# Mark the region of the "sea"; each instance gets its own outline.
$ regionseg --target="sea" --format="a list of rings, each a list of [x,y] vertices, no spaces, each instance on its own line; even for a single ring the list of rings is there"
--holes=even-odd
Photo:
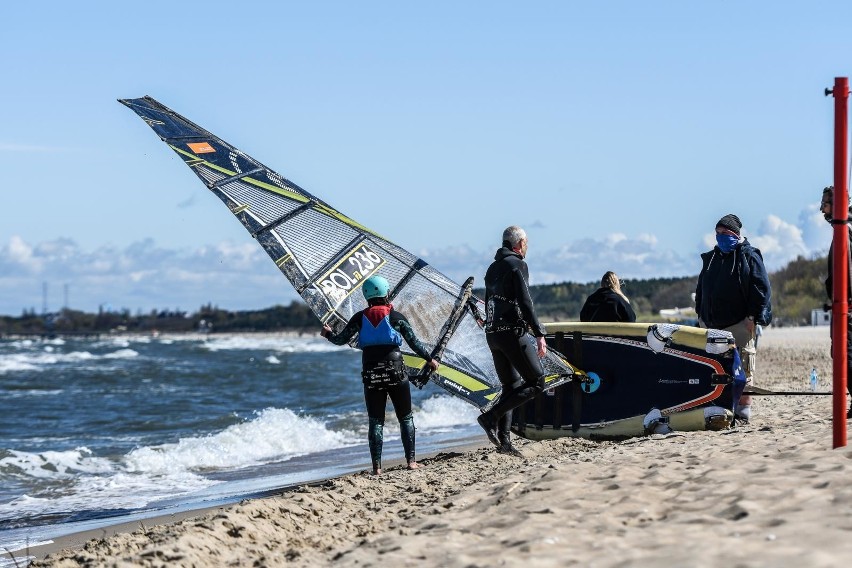
[[[212,334],[152,335],[0,340],[0,567],[15,565],[8,552],[20,551],[64,535],[128,521],[235,502],[326,478],[370,469],[367,424],[360,374],[360,351],[333,345],[316,335],[276,334]],[[477,409],[429,383],[421,390],[411,387],[419,456],[477,442],[484,438],[476,425]],[[398,425],[389,400],[385,426],[384,461],[403,458]]]

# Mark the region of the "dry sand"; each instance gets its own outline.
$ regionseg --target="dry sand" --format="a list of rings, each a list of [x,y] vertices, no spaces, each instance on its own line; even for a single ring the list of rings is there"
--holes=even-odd
[[[82,547],[57,552],[35,563],[39,566],[325,566],[586,566],[590,567],[659,566],[737,567],[754,566],[838,566],[852,558],[852,449],[832,450],[831,397],[756,397],[752,424],[721,432],[685,432],[612,443],[567,439],[545,442],[518,441],[524,458],[506,457],[488,448],[439,455],[423,461],[427,467],[413,472],[393,467],[378,479],[362,473],[264,499],[249,501],[180,521],[90,541]],[[767,329],[758,348],[757,386],[786,390],[805,390],[812,365],[820,372],[822,391],[831,387],[828,329]]]

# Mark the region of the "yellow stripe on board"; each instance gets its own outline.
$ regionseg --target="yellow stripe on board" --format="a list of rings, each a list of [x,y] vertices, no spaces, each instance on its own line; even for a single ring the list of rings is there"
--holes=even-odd
[[[237,208],[232,211],[235,215],[240,213],[250,208],[250,204],[245,204]]]
[[[578,331],[587,335],[599,334],[603,336],[612,335],[634,338],[638,341],[646,341],[649,327],[654,324],[646,323],[620,323],[598,322],[552,322],[544,324],[548,335],[562,332],[568,335]],[[673,346],[684,346],[702,350],[706,349],[708,334],[707,329],[683,325],[680,325],[671,337]]]
[[[292,255],[293,254],[289,253],[284,256],[276,260],[275,259],[275,264],[280,267],[292,258]]]
[[[443,366],[436,372],[440,375],[452,381],[473,392],[477,392],[493,388],[491,386],[475,378],[454,369]],[[407,355],[403,355],[403,360],[406,366],[420,370],[424,367],[425,361],[419,357]]]
[[[553,374],[545,377],[544,380],[545,385],[555,380],[559,379],[563,376],[559,374]]]
[[[425,364],[425,362],[422,358],[414,356],[403,354],[403,362],[407,367],[422,370]]]

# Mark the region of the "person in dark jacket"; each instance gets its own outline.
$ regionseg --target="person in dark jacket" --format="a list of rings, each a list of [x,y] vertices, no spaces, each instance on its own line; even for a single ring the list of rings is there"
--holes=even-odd
[[[580,321],[585,322],[636,322],[636,315],[628,299],[622,290],[620,280],[614,272],[608,270],[602,278],[600,288],[587,298],[580,312]]]
[[[502,388],[501,394],[493,407],[479,416],[478,421],[491,441],[501,452],[517,456],[521,454],[511,445],[510,428],[513,409],[543,392],[545,373],[540,360],[546,354],[545,329],[536,317],[528,286],[529,275],[527,265],[524,260],[528,247],[526,232],[518,226],[510,226],[503,232],[502,243],[485,275],[486,338]]]
[[[404,339],[415,353],[426,361],[429,368],[437,370],[439,365],[418,339],[406,318],[394,309],[388,299],[389,283],[385,278],[376,275],[368,278],[361,287],[369,307],[354,314],[342,330],[335,335],[330,326],[325,324],[320,334],[336,345],[344,345],[358,332],[358,346],[362,351],[362,376],[369,423],[368,438],[374,476],[382,473],[383,428],[387,398],[391,399],[399,423],[402,442],[409,470],[421,467],[415,460],[415,434],[409,382],[399,347]]]
[[[717,245],[712,250],[701,255],[703,264],[698,280],[695,299],[700,326],[728,331],[732,333],[741,356],[743,369],[748,384],[752,384],[756,358],[755,325],[770,325],[772,317],[770,284],[760,251],[739,235],[743,224],[735,214],[728,214],[720,219],[715,228]],[[751,415],[751,396],[742,396],[735,412],[739,421],[747,423]]]
[[[847,317],[847,391],[852,395],[852,317]],[[834,189],[832,185],[823,189],[823,193],[821,203],[821,210],[827,222],[831,223],[833,215],[832,210],[834,195]],[[825,283],[825,288],[829,302],[833,301],[833,276],[834,242],[830,246],[828,255],[827,276]],[[847,291],[849,296],[847,300],[852,307],[852,269],[848,269],[849,283]],[[849,237],[849,250],[852,251],[852,227],[847,223],[847,233]],[[847,418],[852,418],[852,402],[850,402],[850,407],[847,413]],[[849,215],[852,219],[852,207],[849,207]]]

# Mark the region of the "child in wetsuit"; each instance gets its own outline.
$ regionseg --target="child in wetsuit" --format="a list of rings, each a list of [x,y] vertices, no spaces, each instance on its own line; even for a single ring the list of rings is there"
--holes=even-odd
[[[346,344],[355,334],[359,333],[358,346],[362,351],[362,375],[365,399],[369,421],[368,439],[374,475],[380,474],[383,439],[383,429],[387,397],[391,399],[400,427],[402,441],[409,470],[421,467],[415,460],[415,434],[409,382],[399,347],[404,339],[414,352],[426,361],[429,368],[436,371],[440,364],[434,360],[415,335],[410,324],[402,314],[396,311],[388,300],[389,283],[382,276],[372,276],[365,281],[361,288],[369,307],[354,314],[343,329],[337,334],[326,324],[320,334],[336,345]]]

